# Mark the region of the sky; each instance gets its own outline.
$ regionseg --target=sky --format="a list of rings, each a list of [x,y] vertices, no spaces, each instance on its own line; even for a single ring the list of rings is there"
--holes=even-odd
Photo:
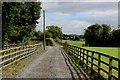
[[[54,1],[54,2],[51,0],[51,2],[48,2],[44,0],[42,3],[42,7],[46,12],[46,26],[55,25],[61,27],[62,27],[62,29],[63,33],[68,34],[84,34],[84,29],[93,24],[97,24],[95,23],[102,24],[107,24],[111,25],[112,28],[117,28],[118,26],[118,4],[117,0],[113,0],[110,2],[104,0],[102,3],[102,1],[100,2],[94,2],[94,0],[91,1],[93,2],[88,2],[88,0],[83,0],[83,2],[75,1],[75,0],[73,1],[71,0],[71,2],[66,0],[66,2]],[[40,23],[38,24],[37,25],[36,30],[39,31],[37,30],[42,30],[42,20],[43,22],[42,14],[42,10],[41,12],[40,19],[36,20]]]

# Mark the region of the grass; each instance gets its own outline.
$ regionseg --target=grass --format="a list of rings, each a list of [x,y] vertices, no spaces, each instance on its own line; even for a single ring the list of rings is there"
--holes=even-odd
[[[85,42],[83,41],[70,41],[69,39],[68,43],[72,45],[81,47],[89,50],[98,52],[112,56],[118,58],[119,57],[118,52],[118,48],[112,47],[86,47],[81,45],[85,44]],[[103,56],[102,55],[101,60],[109,64],[109,58]],[[113,59],[112,65],[118,68],[118,62],[114,60]],[[101,67],[106,70],[108,71],[109,70],[108,66],[107,66],[103,64],[101,64]],[[112,69],[113,75],[117,76],[118,73],[119,72],[113,69],[113,71]],[[102,75],[106,77],[106,74],[102,72],[101,76]],[[98,61],[94,60],[94,63],[98,64]],[[98,55],[94,55],[94,57],[98,58]],[[65,42],[64,39],[63,42]],[[88,54],[91,55],[91,53]],[[97,70],[96,67],[95,69]],[[91,60],[90,58],[89,60]]]
[[[118,54],[118,48],[112,47],[83,47],[82,45],[86,43],[83,41],[68,41],[69,44],[77,46],[90,50],[98,52],[112,56],[119,58],[117,57],[119,57]],[[64,40],[63,42],[65,42]]]
[[[12,64],[7,66],[7,67],[2,68],[2,75],[8,76],[11,75],[9,76],[15,75],[24,67],[32,63],[33,59],[31,58],[35,58],[32,56],[36,56],[36,57],[40,55],[43,51],[41,48],[38,48],[37,51],[36,51],[31,55],[27,57],[26,58],[16,62]],[[46,48],[47,48],[47,47],[46,46]]]
[[[18,61],[20,62],[16,62],[2,69],[2,74],[5,75],[14,75],[22,68],[31,63],[29,62],[31,61]]]
[[[115,48],[109,47],[82,47],[89,50],[90,50],[99,52],[105,54],[119,58],[118,57],[118,48],[113,47]]]
[[[76,45],[77,46],[82,47],[83,43],[84,44],[86,43],[83,41],[69,41],[68,43],[72,45]]]

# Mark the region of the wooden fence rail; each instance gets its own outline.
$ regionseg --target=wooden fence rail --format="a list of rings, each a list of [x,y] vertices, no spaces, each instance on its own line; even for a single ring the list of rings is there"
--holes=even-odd
[[[4,45],[2,48],[2,50],[6,50],[7,49],[16,47],[23,46],[23,45],[11,44],[7,45]]]
[[[37,50],[37,49],[41,47],[42,49],[42,44],[41,43],[37,43],[39,44],[29,45],[23,46],[10,48],[5,50],[0,50],[0,61],[1,59],[0,65],[0,69],[2,69],[2,68],[7,66],[11,64],[24,58],[25,58],[30,55]]]
[[[86,49],[71,45],[67,44],[63,44],[63,46],[70,55],[72,55],[72,57],[75,61],[79,61],[87,65],[86,69],[88,67],[92,69],[91,72],[92,74],[92,70],[96,71],[98,74],[98,78],[99,80],[100,76],[104,76],[102,74],[104,73],[108,76],[104,78],[107,78],[109,80],[120,80],[120,59],[115,57],[112,57],[112,56],[97,52],[88,50]],[[107,61],[104,61],[105,57]]]
[[[25,46],[27,44],[23,43],[18,43],[20,44],[12,44],[4,45],[2,46],[2,50],[4,50],[15,47]],[[40,42],[34,42],[30,44],[28,45],[31,45],[36,44]]]

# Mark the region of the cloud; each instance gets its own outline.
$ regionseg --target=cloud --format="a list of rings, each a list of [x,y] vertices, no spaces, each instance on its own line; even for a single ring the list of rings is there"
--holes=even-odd
[[[85,22],[87,21],[77,20],[70,20],[56,19],[51,19],[53,20],[49,19],[46,19],[46,26],[52,25],[56,25],[57,26],[62,27],[62,29],[63,33],[70,34],[83,34],[85,27],[86,27],[92,24],[93,23]],[[43,30],[42,29],[42,25],[40,22],[38,26],[37,25],[37,29]],[[42,21],[41,18],[40,21]]]
[[[53,3],[47,2],[45,2],[41,4],[43,4],[43,10],[44,8],[47,12],[52,13],[56,12],[59,13],[67,13],[71,14],[72,13],[77,13],[75,12],[80,13],[82,13],[94,11],[100,11],[98,12],[103,11],[108,10],[106,11],[111,10],[113,11],[118,9],[115,7],[117,7],[117,3],[115,2],[51,2]]]
[[[36,1],[49,2],[118,2],[120,0],[38,0]]]
[[[85,28],[89,25],[97,23],[102,24],[109,24],[115,28],[117,27],[118,23],[118,3],[116,2],[43,2],[42,5],[43,9],[47,10],[46,11],[46,25],[57,25],[63,27],[63,32],[66,33],[70,33],[83,34],[84,30],[84,28]],[[38,20],[40,22],[37,27],[37,30],[42,29],[42,27],[40,29],[40,26],[42,26],[42,17]],[[89,0],[85,0],[83,1],[87,1]]]

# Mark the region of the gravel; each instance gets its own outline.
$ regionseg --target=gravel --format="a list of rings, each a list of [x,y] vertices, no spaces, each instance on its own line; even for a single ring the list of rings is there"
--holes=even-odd
[[[55,47],[48,47],[46,51],[43,51],[45,52],[41,54],[36,57],[34,57],[32,63],[20,70],[16,76],[13,77],[18,78],[67,78],[85,80],[89,79],[88,75],[87,77],[86,75],[83,71],[74,66],[70,58],[67,54],[66,55],[63,49],[62,51],[62,48],[58,45],[53,46]]]

